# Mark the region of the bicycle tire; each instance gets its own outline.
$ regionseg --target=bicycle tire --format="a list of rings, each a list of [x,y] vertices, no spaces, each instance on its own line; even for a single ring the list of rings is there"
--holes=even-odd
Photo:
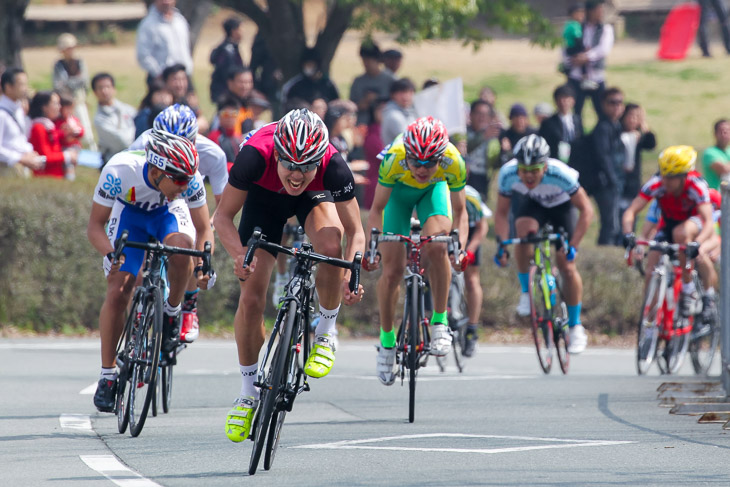
[[[561,371],[564,375],[568,373],[570,364],[570,352],[569,354],[570,340],[568,330],[567,306],[562,299],[561,292],[557,291],[556,306],[553,311],[553,318],[554,340],[557,356]],[[556,309],[561,316],[556,316]]]
[[[297,305],[295,301],[291,300],[286,303],[287,309],[285,314],[280,314],[274,329],[284,324],[284,328],[279,328],[279,340],[276,346],[267,375],[264,379],[264,384],[261,388],[261,397],[255,420],[255,429],[253,439],[254,443],[249,464],[249,475],[255,475],[267,438],[267,433],[274,413],[281,387],[282,379],[290,349],[291,335],[297,311]]]
[[[168,413],[171,403],[171,398],[173,379],[173,366],[168,364],[162,368],[161,381],[161,385],[162,407],[163,413]]]
[[[127,383],[129,379],[129,358],[133,345],[133,339],[132,332],[137,316],[137,309],[142,297],[142,292],[135,292],[135,294],[125,324],[123,334],[117,347],[117,357],[122,359],[117,385],[117,394],[115,408],[117,419],[118,432],[121,434],[125,433],[129,423],[129,403],[128,398],[124,396],[127,391]]]
[[[416,382],[417,370],[419,366],[419,352],[418,350],[420,325],[421,327],[419,312],[419,289],[417,281],[413,280],[410,285],[409,294],[410,294],[409,311],[408,338],[408,346],[409,386],[409,423],[413,423],[415,419],[415,404]]]
[[[547,309],[541,283],[543,270],[532,264],[529,273],[529,287],[528,292],[530,300],[532,332],[539,363],[544,373],[548,375],[551,370],[555,347],[552,319]]]
[[[683,333],[678,335],[673,336],[670,341],[668,347],[669,355],[667,359],[668,374],[676,374],[682,366],[688,350],[690,333]]]
[[[694,317],[694,324],[690,339],[689,350],[695,374],[700,375],[706,375],[711,366],[719,344],[720,334],[719,318],[717,308],[713,307],[709,313],[704,311]]]
[[[152,398],[155,392],[155,386],[162,335],[162,326],[163,300],[161,290],[156,287],[151,287],[148,291],[141,322],[139,328],[139,333],[136,345],[130,385],[130,432],[133,437],[137,437],[143,429],[147,416]]]
[[[665,298],[667,288],[666,283],[666,276],[655,274],[650,279],[643,302],[639,321],[637,329],[637,342],[636,357],[637,371],[638,375],[645,375],[648,371],[657,356],[659,348],[659,334],[661,326],[660,320],[663,320],[663,305]],[[661,370],[663,364],[658,364]]]

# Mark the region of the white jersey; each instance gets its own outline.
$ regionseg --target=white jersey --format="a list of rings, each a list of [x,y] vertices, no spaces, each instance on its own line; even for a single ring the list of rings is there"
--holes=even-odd
[[[148,177],[148,167],[146,163],[144,152],[134,151],[124,151],[116,155],[104,166],[95,189],[93,201],[105,207],[112,207],[116,205],[122,205],[146,212],[151,212],[159,208],[170,206],[171,202],[158,190],[153,187]],[[206,192],[201,174],[197,171],[194,177],[185,190],[175,201],[182,199],[189,208],[199,208],[206,204]]]
[[[528,189],[520,179],[518,175],[518,165],[516,159],[512,159],[499,170],[498,189],[500,195],[510,198],[513,192],[526,196],[546,208],[553,208],[569,201],[580,188],[577,171],[558,160],[550,158],[547,163],[545,172],[542,180],[534,189]]]
[[[198,134],[196,138],[195,145],[199,155],[199,170],[201,174],[209,180],[214,195],[221,195],[228,181],[228,174],[227,159],[225,154],[221,148],[213,141],[202,135]],[[149,129],[141,134],[129,147],[130,150],[144,151],[151,129]]]

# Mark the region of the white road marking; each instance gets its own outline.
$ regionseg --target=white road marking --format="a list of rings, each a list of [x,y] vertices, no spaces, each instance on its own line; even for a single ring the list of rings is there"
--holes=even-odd
[[[92,469],[98,472],[118,486],[123,487],[161,487],[160,485],[144,477],[125,466],[115,457],[111,455],[81,455],[80,457],[83,462]]]
[[[539,377],[543,375],[496,375],[477,375],[473,376],[463,375],[445,375],[423,376],[418,376],[418,382],[459,381],[471,381],[494,380],[521,379],[525,379]],[[334,374],[327,377],[330,377],[339,379],[358,380],[380,380],[374,375],[344,375]]]
[[[71,414],[61,414],[59,418],[60,425],[64,429],[78,430],[80,431],[91,432],[92,428],[89,415]]]
[[[14,343],[10,342],[0,343],[0,349],[27,350],[98,350],[100,346],[98,341],[84,343],[84,342],[36,343]]]
[[[95,382],[83,389],[78,393],[81,395],[93,395],[95,392],[98,384]]]
[[[294,446],[290,448],[313,449],[353,449],[399,451],[441,452],[491,454],[551,449],[622,445],[636,443],[631,441],[589,440],[532,437],[492,435],[478,435],[443,433],[406,435],[357,440],[351,440],[329,443]],[[368,444],[400,440],[421,439],[428,439],[431,438],[464,438],[495,439],[552,443],[544,444],[497,448],[460,448],[426,447],[375,446]]]

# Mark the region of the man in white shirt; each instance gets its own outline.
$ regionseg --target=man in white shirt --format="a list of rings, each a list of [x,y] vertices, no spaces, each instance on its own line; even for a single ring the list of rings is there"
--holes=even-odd
[[[94,118],[94,126],[97,132],[99,148],[101,152],[104,163],[117,153],[127,149],[135,139],[135,132],[134,117],[137,111],[132,107],[116,99],[116,92],[114,79],[109,73],[99,73],[92,78],[91,85],[92,89],[98,100],[98,110]]]
[[[40,169],[43,164],[41,156],[36,152],[28,141],[28,136],[30,124],[21,105],[21,100],[27,96],[28,80],[26,73],[21,68],[9,68],[2,75],[0,82],[2,93],[0,97],[0,176],[9,175],[28,175],[28,169]]]
[[[614,44],[614,34],[613,27],[609,24],[604,24],[604,6],[605,0],[587,0],[586,5],[586,21],[583,25],[583,44],[587,50],[572,57],[569,63],[572,67],[569,74],[568,81],[576,94],[575,113],[582,117],[582,110],[586,97],[591,97],[594,108],[600,119],[602,115],[601,101],[605,89],[606,59]],[[582,66],[586,66],[585,77],[582,71]]]
[[[176,0],[154,0],[154,3],[150,6],[148,14],[141,22],[137,31],[136,46],[138,63],[148,74],[148,82],[155,78],[159,78],[165,67],[175,64],[184,64],[188,76],[192,76],[193,63],[190,48],[189,24],[176,7]]]

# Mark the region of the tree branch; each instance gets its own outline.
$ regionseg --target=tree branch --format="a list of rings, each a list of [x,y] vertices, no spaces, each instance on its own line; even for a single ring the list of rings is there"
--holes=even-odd
[[[266,12],[259,7],[253,0],[215,0],[215,3],[221,6],[230,8],[243,14],[250,18],[260,29],[264,28],[268,30],[269,28],[269,18]]]
[[[355,7],[355,3],[343,2],[333,2],[328,14],[325,27],[318,35],[315,47],[320,53],[322,57],[322,68],[325,73],[329,72],[329,66],[337,48],[344,34],[350,26]]]

